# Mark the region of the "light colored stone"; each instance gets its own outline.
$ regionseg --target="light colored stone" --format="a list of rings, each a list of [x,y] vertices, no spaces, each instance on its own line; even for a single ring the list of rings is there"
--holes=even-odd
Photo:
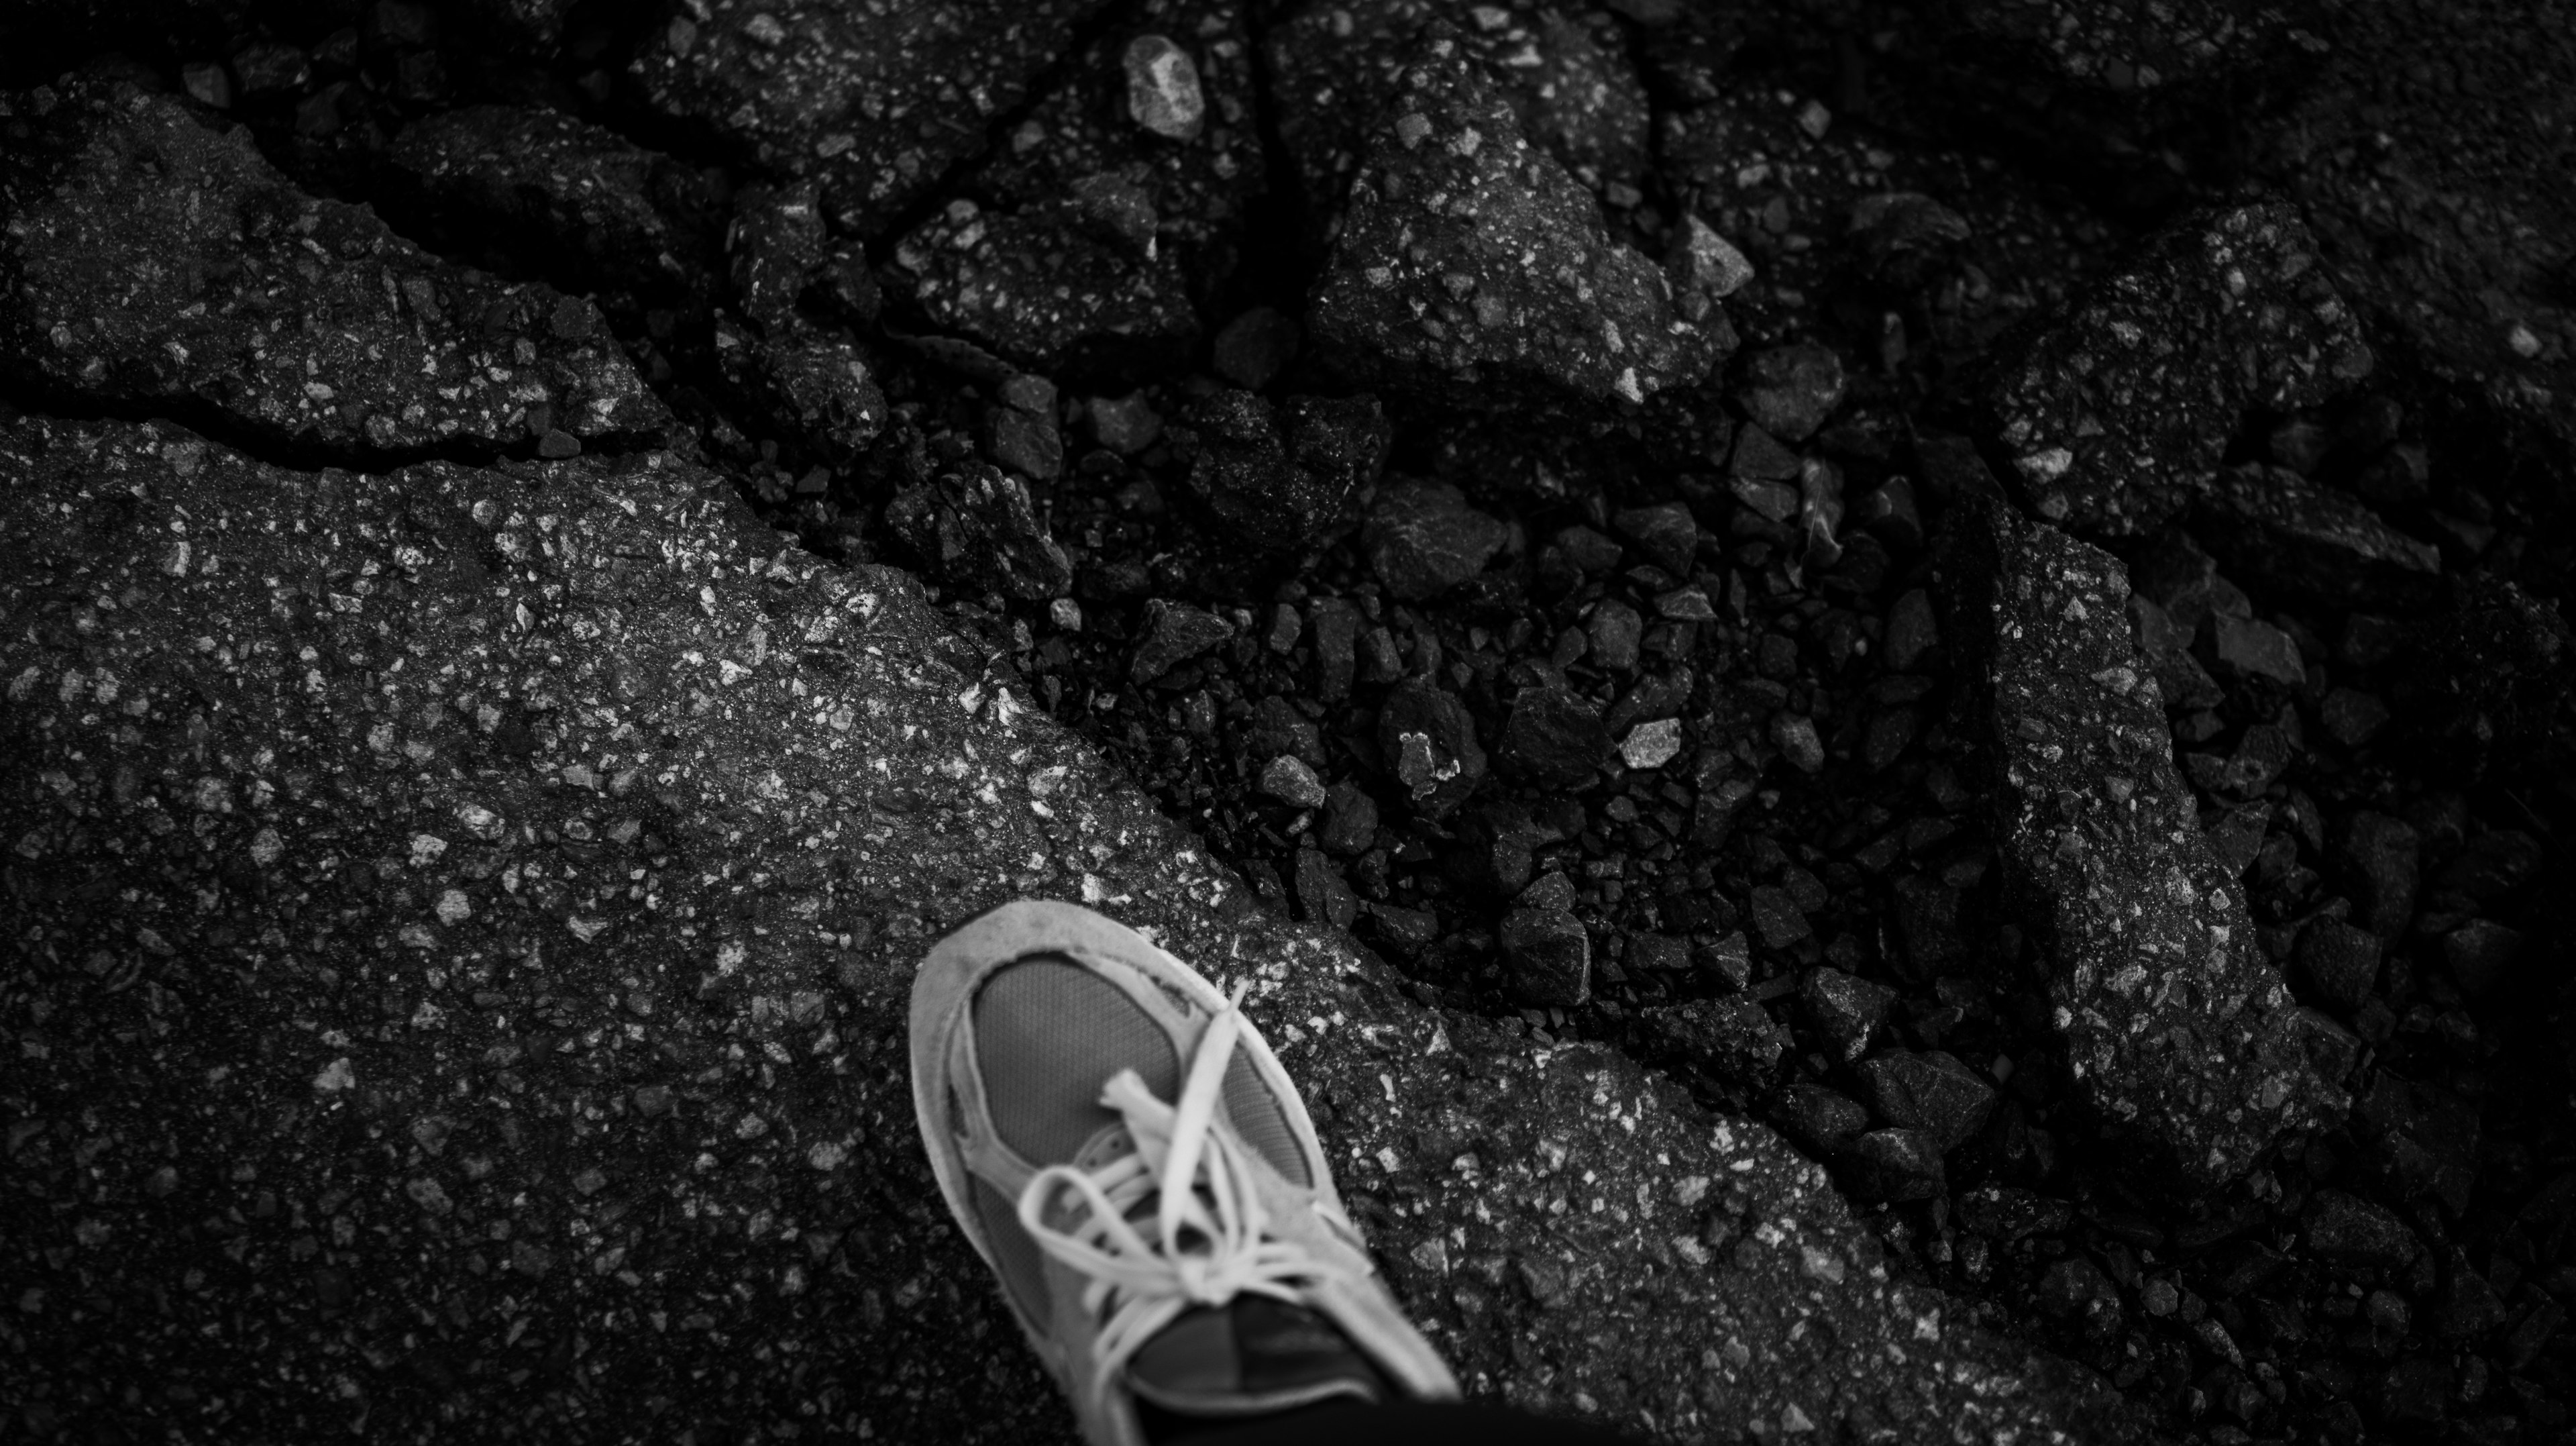
[[[1621,756],[1628,768],[1640,770],[1661,768],[1679,753],[1681,745],[1681,725],[1679,719],[1663,719],[1640,724],[1632,729],[1620,745]]]
[[[1130,114],[1140,126],[1158,135],[1177,141],[1195,141],[1204,126],[1206,106],[1195,63],[1187,52],[1164,35],[1150,34],[1137,37],[1127,48],[1124,56]]]

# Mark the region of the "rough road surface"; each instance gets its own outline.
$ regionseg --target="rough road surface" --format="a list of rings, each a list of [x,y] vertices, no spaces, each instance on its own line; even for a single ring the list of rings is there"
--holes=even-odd
[[[1222,981],[1253,978],[1252,1011],[1308,1092],[1348,1194],[1398,1292],[1476,1392],[1686,1438],[1841,1431],[1850,1439],[2120,1440],[2126,1424],[2091,1375],[1964,1325],[1939,1293],[1897,1284],[1822,1172],[1757,1124],[1709,1115],[1675,1086],[1596,1046],[1506,1047],[1482,1022],[1423,1009],[1343,937],[1281,923],[931,613],[906,575],[784,552],[718,479],[663,454],[360,476],[263,466],[172,426],[16,420],[0,433],[0,567],[10,775],[0,799],[19,1008],[6,1255],[17,1307],[0,1327],[29,1420],[223,1437],[698,1439],[819,1429],[892,1440],[1059,1437],[1068,1425],[938,1202],[912,1133],[901,1032],[911,969],[932,936],[1012,896],[1077,897],[1142,928]]]
[[[169,408],[222,421],[256,437],[337,455],[448,449],[486,456],[509,448],[570,456],[586,441],[662,437],[672,418],[628,362],[593,303],[534,284],[514,285],[430,255],[393,232],[368,208],[303,195],[269,164],[241,129],[219,136],[174,102],[118,83],[82,83],[5,103],[11,147],[0,159],[0,281],[0,373],[93,401]]]
[[[24,0],[0,7],[0,1205],[0,1440],[1061,1438],[1068,1428],[920,1175],[894,1033],[912,963],[944,928],[1021,893],[1088,899],[1263,992],[1252,1007],[1303,1079],[1386,1271],[1473,1388],[1684,1442],[2187,1440],[2194,1446],[2576,1446],[2576,898],[2576,630],[2576,269],[2576,17],[2546,0],[1998,0],[1725,6],[1660,0]]]

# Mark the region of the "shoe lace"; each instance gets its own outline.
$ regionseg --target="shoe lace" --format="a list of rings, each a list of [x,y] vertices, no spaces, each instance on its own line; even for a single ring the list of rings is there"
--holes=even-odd
[[[1157,1100],[1133,1069],[1122,1070],[1105,1084],[1099,1102],[1120,1114],[1131,1149],[1089,1170],[1061,1163],[1040,1169],[1019,1194],[1019,1221],[1044,1252],[1088,1278],[1081,1301],[1088,1314],[1104,1320],[1098,1337],[1094,1390],[1101,1389],[1152,1336],[1194,1305],[1222,1306],[1246,1291],[1300,1304],[1304,1294],[1290,1282],[1339,1278],[1347,1272],[1315,1258],[1304,1246],[1268,1237],[1269,1218],[1252,1177],[1252,1163],[1232,1135],[1211,1130],[1220,1086],[1236,1042],[1253,1028],[1239,1010],[1245,989],[1239,986],[1202,1035],[1176,1105]],[[1062,1191],[1078,1206],[1067,1229],[1051,1225],[1042,1217]],[[1151,1196],[1151,1213],[1137,1210]]]

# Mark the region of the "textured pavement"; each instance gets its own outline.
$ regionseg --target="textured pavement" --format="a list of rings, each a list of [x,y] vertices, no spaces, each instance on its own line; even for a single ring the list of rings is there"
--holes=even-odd
[[[1252,976],[1251,1012],[1306,1090],[1348,1196],[1396,1290],[1472,1390],[1683,1440],[1841,1432],[1854,1440],[2124,1440],[2137,1427],[2098,1379],[1969,1327],[1939,1294],[1898,1284],[1821,1170],[1760,1125],[1710,1115],[1671,1082],[1591,1045],[1547,1047],[1420,1006],[1344,937],[1282,922],[947,626],[903,573],[831,568],[756,524],[722,481],[663,453],[364,475],[263,466],[166,424],[0,422],[0,858],[10,955],[0,986],[10,1187],[0,1208],[0,1405],[30,1424],[247,1441],[356,1432],[374,1440],[1061,1439],[1071,1427],[939,1203],[912,1131],[901,1033],[911,968],[936,934],[1014,896],[1079,898],[1147,931],[1222,983]]]

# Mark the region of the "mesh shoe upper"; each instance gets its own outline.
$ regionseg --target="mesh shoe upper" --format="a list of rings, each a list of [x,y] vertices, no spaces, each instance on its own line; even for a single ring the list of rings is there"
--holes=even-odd
[[[926,1146],[959,1223],[997,1272],[1031,1342],[1057,1374],[1094,1442],[1137,1442],[1135,1394],[1186,1412],[1237,1413],[1343,1395],[1453,1397],[1455,1382],[1386,1295],[1337,1200],[1303,1107],[1257,1031],[1202,978],[1128,930],[1075,905],[1008,905],[940,943],[916,980],[913,1021],[916,1097]]]
[[[1122,1069],[1135,1069],[1149,1094],[1169,1101],[1179,1093],[1180,1061],[1168,1034],[1133,998],[1108,980],[1061,956],[1039,954],[994,971],[974,998],[974,1053],[996,1137],[1034,1166],[1071,1161],[1093,1137],[1120,1121],[1096,1096],[1065,1088],[1067,1080],[1110,1079]],[[1292,1183],[1308,1184],[1309,1170],[1285,1110],[1246,1058],[1228,1059],[1221,1092],[1226,1117],[1247,1144]],[[979,1179],[978,1212],[993,1229],[1007,1285],[1035,1312],[1047,1310],[1042,1255],[1017,1223],[1017,1201]]]

